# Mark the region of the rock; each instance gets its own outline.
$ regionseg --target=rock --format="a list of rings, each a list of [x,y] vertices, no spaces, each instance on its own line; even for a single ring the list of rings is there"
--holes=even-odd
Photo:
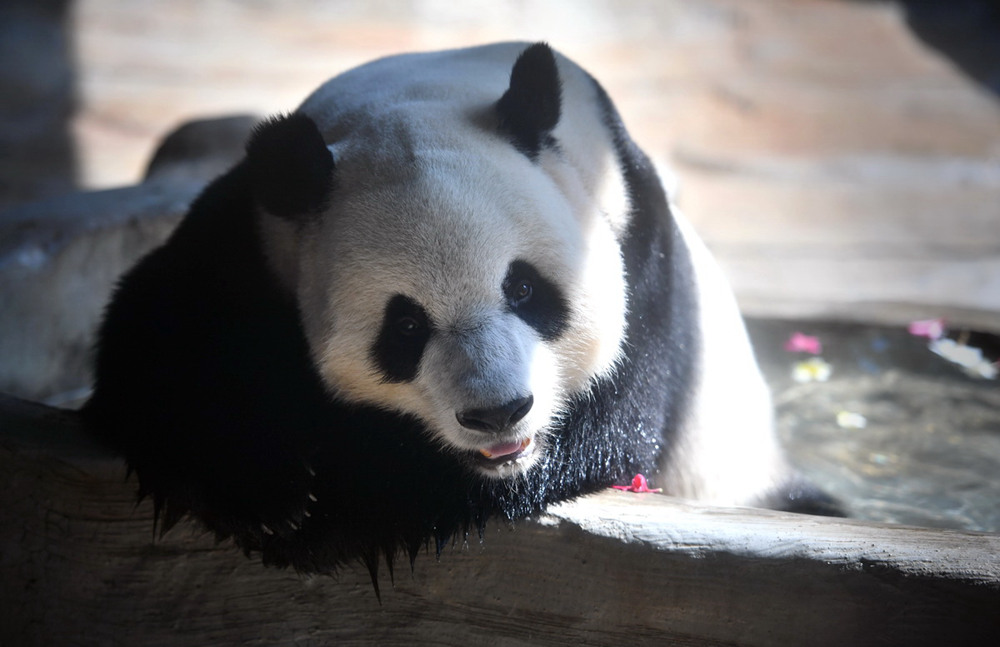
[[[148,166],[144,176],[145,180],[206,181],[222,174],[237,163],[242,157],[245,145],[255,124],[261,119],[253,115],[236,115],[224,117],[191,120],[183,124],[170,133],[158,146]]]
[[[69,195],[15,207],[0,215],[0,358],[0,391],[53,404],[67,404],[85,395],[90,383],[90,353],[98,320],[119,276],[155,245],[165,239],[205,183],[197,181],[182,183],[147,183],[133,187]]]

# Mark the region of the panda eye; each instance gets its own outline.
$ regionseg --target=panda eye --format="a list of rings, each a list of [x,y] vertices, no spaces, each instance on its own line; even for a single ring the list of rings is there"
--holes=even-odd
[[[421,333],[423,326],[421,322],[417,318],[410,316],[403,316],[396,320],[395,329],[400,335],[410,337]]]
[[[525,303],[531,298],[533,291],[532,283],[529,279],[522,278],[509,283],[505,293],[511,307],[516,307]]]

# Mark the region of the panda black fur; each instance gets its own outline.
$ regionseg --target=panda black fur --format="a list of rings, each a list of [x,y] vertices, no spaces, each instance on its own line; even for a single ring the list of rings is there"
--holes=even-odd
[[[827,501],[789,471],[773,436],[769,399],[730,293],[701,243],[671,211],[653,165],[630,139],[608,97],[592,77],[544,45],[508,44],[387,58],[345,73],[320,88],[292,115],[274,118],[257,127],[242,162],[207,188],[168,241],[123,277],[97,337],[95,393],[84,410],[91,429],[123,453],[166,528],[187,512],[270,563],[318,573],[361,558],[375,574],[379,563],[481,529],[489,518],[516,519],[541,511],[546,505],[621,483],[640,471],[669,493],[721,503],[821,510]]]

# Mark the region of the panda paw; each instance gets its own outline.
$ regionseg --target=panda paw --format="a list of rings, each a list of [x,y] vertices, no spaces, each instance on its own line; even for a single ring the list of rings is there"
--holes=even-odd
[[[786,481],[784,485],[768,496],[762,502],[762,507],[781,511],[820,516],[837,517],[846,517],[847,513],[843,503],[828,493],[824,491],[800,475],[795,475]]]

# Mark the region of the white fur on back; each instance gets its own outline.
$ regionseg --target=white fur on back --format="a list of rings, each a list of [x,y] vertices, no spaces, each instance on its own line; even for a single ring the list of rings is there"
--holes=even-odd
[[[772,407],[769,390],[758,368],[737,304],[726,279],[709,251],[676,207],[671,208],[690,252],[698,290],[698,322],[701,338],[699,350],[701,368],[695,379],[693,404],[678,432],[676,443],[661,469],[660,484],[667,493],[722,505],[752,505],[764,494],[772,491],[789,473],[773,429]]]

